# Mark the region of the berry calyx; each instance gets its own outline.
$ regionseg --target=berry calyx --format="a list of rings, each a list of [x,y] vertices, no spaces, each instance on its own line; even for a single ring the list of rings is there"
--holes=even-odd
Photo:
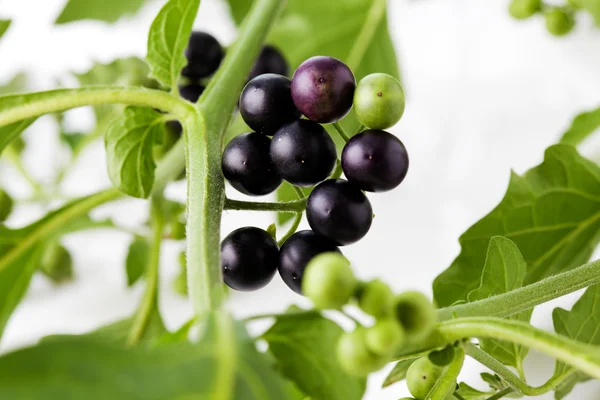
[[[517,19],[526,19],[536,14],[541,8],[541,0],[513,0],[510,4],[509,8],[509,12],[511,16]]]
[[[360,80],[355,90],[353,103],[356,116],[360,123],[368,128],[375,129],[386,129],[396,124],[403,115],[405,107],[405,101],[403,89],[399,81],[390,75],[381,73],[373,73]]]
[[[278,247],[276,242],[270,234],[263,230],[255,227],[243,227],[232,232],[221,242],[221,265],[225,284],[231,288],[240,291],[252,291],[262,288],[270,282],[276,272],[278,261]]]
[[[409,392],[417,399],[424,400],[443,374],[444,368],[434,364],[426,357],[422,357],[411,364],[407,371],[406,380]]]
[[[302,283],[305,270],[309,262],[316,256],[323,253],[332,252],[340,252],[336,245],[330,240],[321,236],[310,230],[305,230],[297,232],[288,238],[282,246],[279,252],[279,261],[278,270],[280,275],[287,286],[297,293],[302,294]]]
[[[428,298],[422,293],[415,291],[407,291],[396,296],[394,300],[393,312],[405,331],[407,340],[414,341],[424,338],[430,334],[434,327],[436,322],[436,314],[434,306]]]
[[[182,70],[182,76],[186,77],[193,80],[197,80],[208,76],[214,73],[218,68],[223,57],[223,51],[218,41],[211,35],[204,32],[196,31],[191,34],[185,53],[188,63]]]
[[[404,179],[409,169],[409,160],[407,151],[403,143],[393,135],[387,132],[379,130],[368,130],[353,136],[344,147],[341,158],[342,168],[347,179],[363,190],[374,192],[383,192],[396,188]]]
[[[346,115],[351,109],[356,85],[355,77],[348,66],[336,58],[323,56],[315,56],[304,61],[296,70],[292,78],[291,89],[292,98],[297,108],[310,120],[321,123],[329,123],[338,121]]]
[[[341,254],[337,252],[330,252],[317,255],[308,263],[303,275],[302,284],[302,291],[304,295],[313,301],[315,307],[319,309],[338,309],[344,305],[349,301],[353,294],[357,285],[357,281],[350,266],[350,262]]]
[[[390,318],[377,321],[375,325],[366,329],[365,342],[369,350],[376,354],[383,355],[389,355],[401,345],[404,341],[405,337],[403,327],[394,319]]]
[[[281,53],[276,47],[269,45],[265,45],[257,59],[250,73],[248,80],[250,80],[260,75],[270,73],[277,74],[285,76],[289,76],[289,67],[287,62]]]
[[[292,100],[290,89],[290,80],[285,76],[274,74],[264,74],[258,76],[247,83],[240,96],[239,105],[241,116],[248,126],[257,132],[268,135],[273,135],[278,129],[284,125],[294,121],[300,119],[301,115]]]
[[[392,313],[394,302],[394,294],[389,286],[381,280],[377,279],[365,284],[358,292],[358,304],[362,311],[378,319],[390,316]]]
[[[572,14],[566,12],[560,9],[553,9],[545,13],[545,21],[548,32],[556,36],[563,36],[569,33],[574,28],[575,24],[575,20]]]
[[[366,332],[364,328],[358,328],[352,332],[347,332],[342,335],[338,342],[337,349],[337,355],[340,365],[344,371],[353,376],[363,377],[382,368],[387,362],[389,358],[373,353],[367,348],[366,341]]]
[[[306,213],[309,224],[315,232],[332,240],[338,245],[347,245],[362,239],[370,229],[373,217],[373,211],[369,200],[358,187],[347,181],[339,179],[340,180],[328,180],[320,184],[313,190],[308,199],[306,209]]]
[[[298,120],[280,128],[274,136],[271,144],[270,155],[278,173],[283,179],[297,186],[311,186],[323,181],[330,175],[336,165],[337,155],[335,144],[325,129],[318,123],[306,120]]]
[[[222,158],[222,170],[224,176],[234,188],[243,193],[248,195],[257,196],[264,195],[272,192],[278,188],[282,182],[282,178],[277,173],[271,159],[270,153],[271,139],[266,136],[254,132],[250,132],[237,136],[229,142],[224,151]]]
[[[4,222],[9,216],[12,212],[14,204],[12,197],[4,190],[0,188],[0,222]]]

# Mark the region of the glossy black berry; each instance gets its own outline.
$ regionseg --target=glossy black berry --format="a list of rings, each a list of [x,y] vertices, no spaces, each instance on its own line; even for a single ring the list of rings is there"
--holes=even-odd
[[[351,109],[353,102],[353,97],[356,86],[355,78],[349,67],[339,60],[332,57],[316,56],[306,60],[297,68],[292,79],[291,90],[293,100],[296,106],[308,119],[322,123],[329,123],[337,121],[344,117]]]
[[[323,253],[332,252],[341,252],[338,248],[332,241],[309,230],[305,230],[297,232],[288,238],[282,246],[279,253],[279,260],[278,271],[283,280],[291,289],[297,293],[302,294],[302,280],[305,269],[308,263],[316,256]]]
[[[336,163],[337,155],[335,144],[325,129],[317,123],[306,120],[298,120],[279,129],[271,142],[270,154],[277,171],[282,178],[291,183],[298,186],[311,186],[324,180],[330,175]]]
[[[367,130],[351,138],[343,149],[341,158],[342,168],[347,179],[364,191],[381,192],[390,190],[398,186],[406,176],[409,165],[409,158],[405,147],[401,141],[390,133],[379,130]]]
[[[246,85],[241,94],[239,102],[239,107],[242,117],[248,126],[257,132],[263,134],[272,135],[282,126],[286,124],[299,119],[301,115],[295,106],[292,100],[290,90],[290,80],[282,75],[272,74],[263,74],[253,79]]]
[[[210,34],[203,32],[196,31],[191,34],[188,46],[185,51],[185,55],[187,59],[188,63],[182,70],[182,75],[190,79],[197,80],[208,76],[214,73],[218,68],[223,57],[223,51],[218,41]]]
[[[193,103],[196,103],[200,96],[204,92],[205,87],[201,85],[193,83],[188,84],[179,87],[180,96],[184,99]]]
[[[269,137],[253,132],[240,135],[231,140],[225,148],[222,159],[222,167],[223,175],[235,189],[245,194],[255,196],[264,195],[273,192],[282,183],[282,179],[277,173],[270,157],[270,148],[271,140]]]
[[[265,45],[262,50],[254,66],[253,67],[248,79],[250,80],[262,74],[272,73],[287,76],[289,75],[289,67],[287,62],[279,50],[270,45]]]
[[[221,263],[224,282],[233,289],[240,291],[252,291],[262,288],[270,282],[276,272],[278,261],[278,247],[274,238],[264,230],[254,227],[243,227],[232,232],[221,242]]]
[[[370,228],[373,216],[373,211],[369,200],[357,186],[345,180],[327,180],[316,187],[310,195],[307,202],[306,213],[308,221],[313,231],[332,240],[338,245],[346,245],[356,242],[366,235]]]

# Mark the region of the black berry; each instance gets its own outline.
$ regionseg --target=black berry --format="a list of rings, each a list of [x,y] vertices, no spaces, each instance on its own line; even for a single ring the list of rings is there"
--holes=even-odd
[[[223,175],[233,187],[244,194],[256,196],[263,195],[273,192],[282,183],[282,179],[276,172],[270,156],[270,148],[271,140],[269,137],[253,132],[240,135],[231,140],[226,147],[222,159],[222,167]]]
[[[256,62],[251,71],[248,79],[250,80],[262,74],[272,73],[287,76],[289,75],[289,66],[285,59],[279,50],[270,45],[265,45],[262,50]]]
[[[353,97],[356,86],[355,78],[349,67],[339,60],[332,57],[316,56],[306,60],[297,68],[292,79],[291,90],[293,100],[297,108],[309,119],[321,123],[329,123],[337,121],[344,117],[351,109],[353,102]]]
[[[239,106],[242,117],[248,126],[259,133],[271,135],[275,133],[280,127],[286,124],[299,119],[301,115],[292,101],[290,89],[290,80],[282,75],[272,74],[263,74],[251,80],[243,90],[240,97]]]
[[[243,227],[232,232],[221,242],[221,262],[224,282],[233,289],[240,291],[252,291],[263,287],[269,283],[273,277],[277,268],[278,260],[278,247],[274,238],[264,230],[254,227]]]
[[[306,120],[298,120],[279,129],[271,142],[270,154],[277,171],[282,178],[297,186],[311,186],[326,179],[331,174],[337,159],[337,154],[335,144],[325,129],[320,125],[314,122]]]
[[[223,52],[220,44],[213,36],[207,33],[196,31],[191,34],[187,49],[185,51],[185,55],[187,59],[188,63],[182,71],[182,76],[195,80],[200,79],[208,76],[214,73],[218,68],[223,57]]]
[[[188,84],[179,87],[179,91],[180,95],[183,99],[187,100],[193,103],[196,103],[203,92],[205,87],[201,85],[193,83]]]
[[[390,133],[379,130],[367,130],[351,138],[343,149],[341,158],[342,168],[347,179],[364,191],[381,192],[390,190],[398,186],[406,176],[409,165],[409,158],[405,147],[401,141]]]
[[[340,251],[332,241],[319,235],[312,231],[307,230],[297,232],[287,239],[280,249],[278,270],[284,282],[294,291],[301,294],[302,282],[304,271],[308,263],[318,254],[329,252],[338,252]]]
[[[309,196],[306,209],[308,222],[315,232],[332,240],[338,245],[346,245],[356,242],[366,235],[372,223],[373,211],[369,200],[358,187],[345,180],[327,180],[316,187]]]

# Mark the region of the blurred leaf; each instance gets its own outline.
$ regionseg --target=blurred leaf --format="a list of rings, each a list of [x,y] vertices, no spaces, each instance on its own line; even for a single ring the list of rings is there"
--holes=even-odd
[[[560,140],[561,143],[576,146],[582,142],[599,128],[600,128],[600,108],[594,110],[581,113],[575,117],[570,127],[563,135]]]
[[[163,7],[153,22],[151,26],[148,38],[147,54],[146,58],[150,67],[151,75],[165,87],[171,87],[176,85],[182,69],[187,63],[184,52],[187,47],[193,24],[199,6],[200,0],[169,0]]]
[[[14,93],[21,92],[27,89],[28,83],[28,76],[23,72],[21,72],[12,77],[9,81],[7,81],[4,85],[0,86],[0,95],[10,94]]]
[[[269,351],[275,358],[279,367],[284,375],[295,383],[302,392],[315,399],[340,400],[346,400],[361,399],[366,389],[366,380],[350,376],[342,370],[335,356],[335,347],[344,330],[334,322],[317,313],[296,315],[292,313],[278,317],[274,325],[261,337],[269,343]]]
[[[78,133],[74,133],[60,132],[59,136],[62,142],[66,144],[70,149],[73,152],[75,152],[77,148],[81,145],[82,141],[85,139],[86,135],[84,134]]]
[[[479,288],[470,292],[467,299],[471,302],[484,299],[509,292],[522,287],[527,273],[527,266],[517,246],[510,240],[499,236],[490,239]],[[516,367],[522,365],[522,361],[528,353],[528,348],[509,342],[486,339],[481,339],[480,344],[482,349],[506,365]],[[529,323],[533,309],[508,317]]]
[[[84,20],[96,20],[108,22],[114,22],[124,15],[133,14],[140,10],[147,0],[69,0],[56,20],[54,24],[63,24],[75,21]]]
[[[113,185],[124,193],[137,198],[147,198],[150,194],[154,184],[154,176],[156,165],[154,160],[153,147],[156,140],[164,134],[164,124],[163,115],[159,112],[148,108],[138,107],[127,107],[122,115],[111,123],[105,137],[108,172]]]
[[[0,127],[0,155],[8,145],[19,138],[21,133],[34,122],[36,118],[31,118],[29,119],[23,120],[12,124]]]
[[[594,19],[597,26],[600,26],[600,1],[596,0],[580,0],[582,7],[590,13]]]
[[[143,275],[149,262],[150,244],[146,238],[140,237],[135,237],[129,247],[126,259],[126,263],[127,285],[130,287],[138,281]]]
[[[10,26],[12,21],[10,20],[8,20],[0,19],[0,38],[3,36]]]
[[[404,360],[397,362],[392,371],[388,375],[384,381],[382,387],[386,387],[406,379],[408,368],[419,358],[410,359]]]
[[[544,162],[521,176],[513,173],[505,197],[495,209],[466,231],[460,238],[462,250],[450,267],[435,279],[433,286],[436,303],[441,307],[449,306],[456,302],[467,298],[468,293],[479,286],[489,241],[494,236],[503,236],[513,241],[521,252],[528,268],[525,284],[532,283],[551,275],[571,269],[588,261],[600,239],[600,167],[580,156],[574,148],[566,145],[555,145],[546,150]]]

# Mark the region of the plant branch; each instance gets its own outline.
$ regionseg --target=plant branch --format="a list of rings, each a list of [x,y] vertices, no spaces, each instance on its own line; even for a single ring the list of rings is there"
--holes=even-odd
[[[340,137],[347,143],[350,139],[350,138],[347,134],[344,129],[339,122],[333,122],[332,125]]]
[[[287,202],[249,202],[225,198],[224,210],[263,211],[270,211],[294,213],[298,213],[303,212],[306,206],[306,199]]]
[[[428,394],[425,400],[446,400],[456,389],[456,383],[458,376],[461,371],[464,361],[464,356],[465,354],[462,348],[457,347],[452,361],[445,369],[444,373],[440,379],[436,382],[434,386]]]
[[[530,309],[535,306],[587,287],[600,283],[600,260],[596,260],[566,272],[561,273],[504,294],[473,302],[439,309],[437,313],[438,321],[442,321],[458,317],[484,316],[493,317],[506,317]]]
[[[514,389],[510,388],[506,388],[502,390],[487,398],[486,400],[498,400],[514,392]]]
[[[467,343],[464,348],[467,355],[479,362],[497,374],[513,388],[517,391],[526,396],[539,396],[554,389],[565,380],[575,373],[575,369],[570,369],[566,372],[562,374],[553,376],[545,383],[537,388],[529,385],[517,376],[499,361],[472,343]]]
[[[303,215],[303,209],[302,211],[298,211],[295,215],[294,221],[287,232],[278,242],[278,246],[282,246],[288,238],[294,234],[297,230],[301,222]],[[306,200],[304,193],[299,187],[293,186],[299,200],[307,201]]]

